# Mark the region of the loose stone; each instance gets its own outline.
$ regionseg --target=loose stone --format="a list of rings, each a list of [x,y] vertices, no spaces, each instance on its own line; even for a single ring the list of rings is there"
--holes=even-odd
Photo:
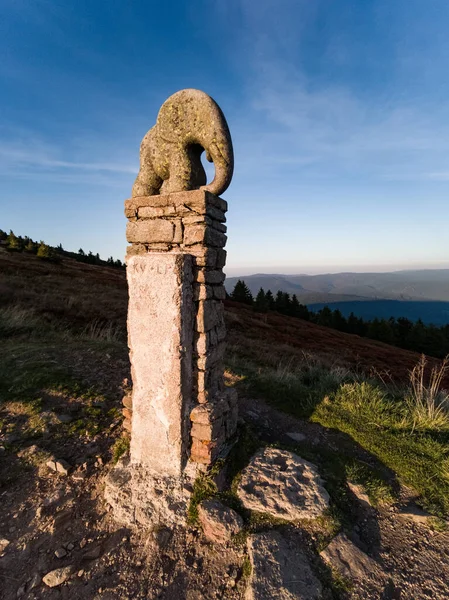
[[[69,579],[72,573],[72,566],[65,566],[67,567],[62,567],[51,571],[44,576],[42,580],[49,587],[56,587],[62,584]]]
[[[310,519],[320,516],[329,505],[329,494],[323,486],[316,466],[293,453],[287,451],[271,448],[267,448],[255,454],[247,467],[243,470],[237,493],[244,506],[252,510],[290,521],[301,519]]]
[[[320,600],[322,596],[322,587],[320,582],[314,574],[306,556],[299,548],[290,543],[278,531],[272,531],[249,536],[247,544],[252,568],[244,600]]]
[[[210,541],[221,544],[228,542],[231,538],[241,530],[243,526],[243,519],[232,509],[215,500],[206,500],[201,503],[198,508],[198,515],[205,537]]]
[[[339,533],[331,542],[320,554],[323,559],[340,573],[344,577],[351,579],[359,579],[363,580],[375,576],[378,570],[376,562],[362,551],[349,540],[345,534]]]

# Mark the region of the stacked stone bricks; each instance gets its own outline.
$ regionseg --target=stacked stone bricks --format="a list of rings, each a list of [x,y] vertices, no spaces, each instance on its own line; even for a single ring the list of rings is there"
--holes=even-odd
[[[227,202],[215,195],[205,190],[192,190],[162,195],[134,197],[125,202],[125,214],[129,221],[127,227],[128,255],[164,252],[189,254],[193,256],[195,264],[193,290],[196,310],[194,344],[194,385],[192,390],[191,433],[191,460],[207,465],[214,461],[228,446],[237,428],[237,398],[234,390],[225,387],[223,377],[223,362],[225,347],[224,300],[226,295],[223,269],[226,259],[225,242]],[[132,407],[127,396],[126,410],[127,424],[129,428]]]

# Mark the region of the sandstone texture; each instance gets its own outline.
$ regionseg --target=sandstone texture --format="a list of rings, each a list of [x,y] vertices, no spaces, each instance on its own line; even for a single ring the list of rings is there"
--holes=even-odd
[[[243,470],[237,493],[244,506],[252,510],[290,521],[315,518],[321,515],[329,504],[329,497],[315,466],[293,453],[283,450],[267,448],[255,454],[246,468]]]
[[[226,333],[223,302],[226,297],[223,268],[226,259],[224,225],[227,202],[205,190],[193,190],[160,195],[136,196],[125,202],[125,214],[129,220],[127,235],[131,245],[128,250],[127,267],[130,296],[128,327],[134,391],[123,398],[124,428],[131,433],[131,460],[138,465],[145,460],[149,470],[154,469],[157,460],[162,473],[168,456],[169,475],[182,471],[188,458],[206,467],[228,451],[233,442],[237,426],[237,397],[235,391],[224,386],[223,363]],[[206,419],[198,414],[198,406],[210,404]],[[173,266],[166,271],[168,262],[173,261]],[[191,260],[191,274],[186,265]],[[146,458],[153,453],[157,458]],[[170,462],[175,455],[175,463]]]
[[[145,465],[131,464],[128,458],[122,458],[106,477],[104,496],[106,502],[112,507],[115,520],[124,525],[143,526],[148,529],[161,524],[167,527],[173,527],[179,525],[185,525],[187,508],[190,496],[190,490],[195,474],[186,473],[180,476],[172,476],[164,475],[157,471],[148,469]]]
[[[331,542],[320,554],[323,559],[343,576],[348,579],[358,579],[363,580],[371,577],[376,573],[377,567],[377,563],[362,551],[349,540],[345,534],[339,533]]]
[[[156,124],[143,138],[140,151],[140,170],[133,187],[133,196],[149,196],[197,189],[202,188],[218,195],[226,190],[232,178],[234,161],[232,143],[226,120],[220,108],[212,98],[202,91],[193,89],[185,89],[174,94],[165,101],[159,112]],[[205,149],[207,161],[215,163],[215,179],[208,186],[205,172],[201,162],[201,155]]]
[[[306,556],[301,550],[287,540],[278,531],[271,531],[252,535],[248,539],[248,549],[252,570],[245,595],[245,600],[318,600],[322,598],[322,587],[320,582],[314,574]]]
[[[42,580],[47,586],[52,588],[58,586],[62,584],[69,579],[73,571],[72,566],[65,566],[67,567],[62,567],[49,572],[44,576]]]
[[[192,258],[182,254],[150,254],[130,258],[127,265],[127,273],[129,292],[128,321],[128,333],[133,383],[131,453],[131,461],[167,476],[180,476],[188,457],[188,423],[191,399],[189,392],[192,386],[193,303],[191,290],[192,280]]]
[[[243,520],[234,510],[224,505],[220,502],[216,500],[205,500],[198,507],[198,517],[205,536],[209,541],[220,544],[224,544],[231,540],[232,536],[238,533],[243,528]]]

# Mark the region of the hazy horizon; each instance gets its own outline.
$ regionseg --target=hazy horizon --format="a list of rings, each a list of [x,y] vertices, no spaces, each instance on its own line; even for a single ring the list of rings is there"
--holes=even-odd
[[[264,267],[246,267],[241,268],[225,267],[227,277],[240,277],[255,275],[319,275],[345,273],[391,273],[399,271],[434,270],[440,270],[449,269],[449,261],[442,261],[437,263],[420,263],[413,265],[353,265],[313,267],[299,267],[295,269],[290,267],[274,267],[269,269]]]

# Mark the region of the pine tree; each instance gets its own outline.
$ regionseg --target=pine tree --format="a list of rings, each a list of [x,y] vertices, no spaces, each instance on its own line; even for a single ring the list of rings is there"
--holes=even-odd
[[[8,249],[16,251],[20,251],[21,247],[19,239],[14,233],[11,229],[10,232],[8,236],[7,237],[7,245]]]
[[[269,304],[266,297],[265,291],[261,287],[258,293],[254,302],[254,310],[258,312],[265,313],[269,310]]]
[[[275,310],[275,300],[271,290],[268,290],[265,295],[269,311],[270,310]]]
[[[24,248],[24,251],[29,253],[36,254],[38,249],[38,248],[37,244],[30,239],[29,239],[27,243]]]
[[[246,303],[244,304],[253,305],[253,298],[251,293],[249,289],[243,280],[238,280],[231,295],[231,299],[237,302]]]
[[[331,309],[327,306],[323,307],[318,313],[316,323],[323,326],[331,327],[332,323],[332,313]]]
[[[41,241],[37,251],[37,257],[44,259],[50,259],[54,258],[54,250],[49,246],[43,242]]]

